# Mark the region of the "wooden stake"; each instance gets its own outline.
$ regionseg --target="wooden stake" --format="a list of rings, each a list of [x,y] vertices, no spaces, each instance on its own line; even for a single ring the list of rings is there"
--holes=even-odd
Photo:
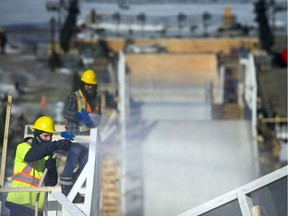
[[[2,153],[1,170],[0,186],[3,187],[4,185],[5,172],[6,162],[7,147],[9,131],[10,116],[11,112],[12,102],[12,96],[8,96],[7,104],[6,115],[5,125],[4,134],[3,142]]]
[[[261,216],[261,212],[260,207],[259,205],[256,205],[252,207],[252,215],[255,216]]]
[[[7,101],[6,116],[5,125],[3,142],[2,153],[1,169],[0,178],[0,186],[1,188],[4,187],[5,169],[6,165],[7,147],[9,133],[9,129],[10,117],[12,105],[12,96],[8,96]],[[1,216],[2,204],[2,198],[1,196],[0,203],[0,214]]]
[[[36,196],[35,211],[35,216],[38,216],[39,204],[40,192],[38,192]],[[38,187],[42,187],[44,182],[44,180],[48,172],[48,170],[49,169],[45,168],[42,176],[39,183]],[[57,153],[56,153],[51,157],[55,159],[57,157]]]

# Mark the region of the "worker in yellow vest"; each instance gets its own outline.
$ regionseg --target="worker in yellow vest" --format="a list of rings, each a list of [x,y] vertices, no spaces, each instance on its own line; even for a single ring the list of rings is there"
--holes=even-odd
[[[100,98],[97,94],[97,86],[98,84],[97,75],[94,70],[89,69],[84,71],[81,77],[80,89],[73,92],[66,98],[63,113],[63,115],[66,120],[66,133],[73,135],[90,135],[90,128],[96,127],[100,124],[101,118],[101,102]],[[87,162],[88,158],[88,149],[87,147],[76,142],[73,142],[70,149],[67,153],[67,157],[66,164],[63,171],[62,175],[60,176],[60,180],[62,191],[65,195],[68,195],[76,179],[79,175]],[[84,201],[83,197],[81,198],[78,193],[74,201],[75,203]],[[77,172],[73,172],[78,165],[79,165]]]
[[[57,141],[52,141],[52,137],[55,132],[54,121],[48,116],[42,116],[36,120],[33,127],[34,131],[33,130],[34,137],[26,137],[22,143],[18,144],[15,157],[13,175],[11,185],[11,187],[38,187],[46,167],[48,171],[44,181],[45,186],[53,186],[57,184],[58,176],[57,174],[56,161],[52,156],[59,150],[68,151],[72,141],[65,139],[61,139]],[[35,216],[35,207],[37,192],[9,192],[5,203],[6,207],[10,209],[10,216]],[[38,216],[43,215],[44,197],[44,192],[41,192],[39,199]]]

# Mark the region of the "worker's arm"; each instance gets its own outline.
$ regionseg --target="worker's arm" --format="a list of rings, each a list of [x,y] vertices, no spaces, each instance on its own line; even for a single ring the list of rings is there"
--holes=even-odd
[[[44,142],[40,143],[33,139],[31,146],[32,146],[28,151],[25,156],[24,159],[26,162],[31,162],[39,160],[43,158],[48,155],[52,155],[57,149],[58,151],[58,146],[56,142],[52,141],[53,142]]]
[[[76,98],[74,94],[71,94],[66,98],[64,107],[63,111],[63,115],[65,119],[71,121],[78,122],[79,120],[78,121],[76,117],[77,111],[77,102]]]
[[[29,149],[24,158],[25,161],[27,162],[31,162],[39,160],[47,156],[51,155],[58,150],[68,151],[71,145],[71,141],[66,139],[61,139],[57,141],[47,141],[39,143],[36,139],[33,139],[32,143],[31,144],[32,147]]]

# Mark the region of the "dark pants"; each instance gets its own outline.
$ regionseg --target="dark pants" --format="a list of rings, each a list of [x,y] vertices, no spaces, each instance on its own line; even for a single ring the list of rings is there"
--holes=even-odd
[[[5,205],[10,211],[10,216],[35,216],[35,210],[21,205],[9,202],[6,201]],[[43,216],[43,212],[39,212],[38,210],[38,216]]]
[[[61,177],[71,177],[74,179],[78,177],[86,164],[88,159],[88,148],[79,143],[72,143],[72,144],[68,152],[67,153],[67,160],[62,174]],[[78,164],[79,162],[79,169],[78,169],[76,174],[75,175],[73,171]]]

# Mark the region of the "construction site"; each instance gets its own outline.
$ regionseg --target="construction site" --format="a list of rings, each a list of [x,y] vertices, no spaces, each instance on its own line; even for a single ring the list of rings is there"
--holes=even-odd
[[[232,5],[221,12],[221,30],[214,34],[207,30],[209,26],[204,23],[202,36],[193,36],[192,16],[176,14],[173,27],[170,16],[165,22],[171,21],[170,25],[163,25],[163,17],[156,22],[148,23],[148,17],[124,15],[113,13],[110,18],[105,14],[97,13],[97,7],[75,26],[76,31],[62,43],[57,31],[57,20],[51,19],[48,26],[33,25],[17,26],[5,26],[8,41],[4,53],[0,55],[0,99],[1,123],[0,127],[1,151],[0,207],[1,216],[9,216],[9,210],[4,206],[7,193],[13,191],[45,192],[44,215],[107,216],[195,216],[199,215],[212,216],[240,215],[247,216],[287,216],[287,136],[287,59],[282,59],[283,50],[287,49],[287,28],[284,35],[274,35],[273,44],[263,40],[263,28],[259,26],[248,33],[235,28],[235,19]],[[65,120],[62,114],[65,98],[79,87],[79,78],[85,69],[92,69],[98,73],[98,93],[101,98],[102,117],[100,126],[91,129],[90,136],[76,136],[89,150],[88,161],[68,196],[63,195],[60,185],[18,189],[10,186],[16,147],[26,136],[33,136],[33,123],[38,116],[47,115],[54,119],[56,132],[52,139],[61,139],[61,132],[65,131]],[[81,204],[72,202],[78,192],[86,198]],[[287,3],[273,6],[287,15]],[[58,173],[62,172],[66,156],[59,158]],[[129,10],[129,1],[122,1],[122,10]],[[55,3],[49,5],[50,10],[60,10]],[[67,8],[66,25],[72,12]],[[252,33],[262,30],[262,36]],[[63,1],[71,5],[77,1]],[[212,18],[206,14],[206,21]],[[269,37],[266,30],[264,39]]]

